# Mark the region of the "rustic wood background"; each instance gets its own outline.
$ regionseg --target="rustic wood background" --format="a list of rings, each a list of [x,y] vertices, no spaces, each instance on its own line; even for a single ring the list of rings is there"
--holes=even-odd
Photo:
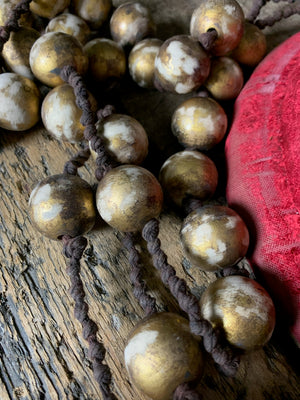
[[[62,144],[50,138],[41,123],[31,130],[22,134],[0,130],[0,266],[0,399],[36,400],[41,399],[101,399],[99,388],[93,379],[86,344],[81,335],[81,326],[73,319],[73,302],[69,294],[69,281],[66,271],[66,262],[62,254],[62,243],[45,239],[35,231],[28,216],[27,203],[32,188],[46,176],[61,173],[65,162],[80,149],[76,145]],[[113,389],[119,400],[145,399],[130,383],[124,367],[123,356],[124,343],[130,330],[144,315],[133,295],[128,276],[130,271],[126,252],[121,244],[122,234],[115,231],[99,220],[94,230],[88,234],[89,243],[82,262],[82,278],[85,284],[86,299],[90,307],[90,317],[96,321],[99,328],[99,336],[107,350],[106,360],[113,373]],[[263,349],[244,356],[237,377],[228,379],[219,375],[209,357],[203,378],[199,384],[199,391],[206,400],[236,399],[259,400],[300,399],[300,387],[295,346],[284,332],[284,328],[279,323],[271,342]],[[138,88],[132,82],[126,81],[118,91],[118,105],[121,110],[135,116],[145,127],[151,140],[150,153],[145,165],[157,173],[164,159],[180,148],[170,132],[170,118],[177,104],[181,103],[185,97],[163,94]],[[161,240],[170,262],[176,268],[178,275],[186,279],[192,291],[199,296],[214,276],[200,272],[190,266],[183,256],[178,235],[182,218],[166,206],[161,217]],[[157,36],[165,39],[175,34],[188,33],[189,20],[193,10],[197,5],[197,0],[144,0],[152,12],[158,28]],[[157,300],[161,310],[178,311],[178,306],[161,283],[145,249],[145,244],[141,241],[140,245],[146,268],[145,275],[152,294]],[[297,31],[300,25],[299,15],[265,29],[269,50]],[[93,174],[94,167],[92,161],[80,170],[80,175],[92,184],[96,183]],[[222,172],[222,158],[217,159],[221,175],[218,195],[222,195],[224,180]],[[277,6],[284,7],[284,1],[276,5],[272,2],[265,7],[265,12],[271,12]],[[245,11],[251,6],[252,0],[239,0]],[[115,7],[125,1],[114,1]]]

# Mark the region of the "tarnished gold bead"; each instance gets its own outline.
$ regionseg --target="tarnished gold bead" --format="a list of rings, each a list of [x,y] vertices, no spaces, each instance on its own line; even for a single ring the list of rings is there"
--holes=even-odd
[[[201,35],[212,29],[217,30],[217,38],[213,45],[211,51],[214,55],[221,56],[225,55],[236,47],[241,39],[243,34],[244,24],[244,14],[242,9],[238,3],[234,0],[200,0],[198,8],[196,8],[192,15],[190,25],[190,32],[192,36],[198,39]]]
[[[17,131],[21,131],[29,129],[35,125],[38,121],[39,117],[40,93],[37,87],[33,81],[20,75],[13,73],[4,73],[0,75],[0,127],[8,130]]]
[[[181,94],[188,93],[200,87],[208,76],[210,67],[210,58],[199,43],[191,37],[186,35],[177,35],[165,41],[160,48],[155,60],[155,85],[163,89],[163,90]]]
[[[258,283],[252,279],[240,276],[229,276],[224,278],[218,279],[209,286],[201,297],[200,304],[201,312],[204,318],[210,321],[212,325],[220,328],[224,330],[227,340],[233,345],[246,351],[257,349],[265,345],[269,340],[273,332],[275,324],[275,308],[272,299],[263,287]]]
[[[211,70],[209,75],[207,79],[204,84],[205,86],[216,100],[228,100],[236,98],[240,92],[243,86],[244,80],[243,76],[243,72],[241,68],[238,63],[229,57],[218,57],[220,58],[213,59],[211,63]]]
[[[181,152],[176,153],[167,159],[161,168],[159,176],[159,179],[164,191],[166,198],[178,206],[182,206],[183,201],[189,198],[196,198],[202,200],[210,198],[215,191],[218,181],[218,173],[214,163],[209,157],[197,151],[186,150]]]
[[[95,222],[96,211],[94,203],[93,191],[89,184],[77,176],[60,174],[62,175],[54,175],[47,178],[40,182],[32,191],[29,201],[30,214],[32,222],[38,231],[50,239],[59,239],[64,235],[68,235],[74,237],[85,233],[92,229]]]
[[[34,75],[32,73],[29,62],[29,57],[30,51],[32,46],[35,42],[40,36],[39,32],[31,28],[27,27],[21,27],[17,32],[11,32],[9,40],[5,44],[2,52],[2,56],[8,69],[18,74],[30,79],[34,79]]]
[[[52,89],[46,96],[43,101],[41,111],[42,120],[47,131],[56,139],[62,141],[67,141],[72,143],[80,141],[83,139],[84,126],[81,124],[80,119],[82,115],[82,110],[80,110],[76,103],[76,99],[73,88],[68,84],[63,84]],[[91,93],[88,93],[92,111],[97,112],[97,102]]]
[[[19,4],[20,0],[0,0],[0,26],[4,26],[8,20],[9,17],[12,10],[15,6]],[[26,13],[21,15],[20,20],[19,18],[18,23],[20,26],[24,26],[31,27],[32,25],[33,19],[31,13]]]
[[[109,39],[103,38],[97,38],[88,42],[84,47],[85,54],[88,56],[89,62],[88,72],[89,78],[96,82],[101,84],[106,82],[113,83],[121,78],[126,73],[126,57],[124,51],[120,45]]]
[[[97,133],[101,138],[107,150],[115,160],[122,164],[141,164],[147,155],[148,153],[148,137],[142,125],[135,119],[127,115],[116,114],[112,114],[99,123],[97,125]],[[91,154],[95,160],[97,157],[97,153],[91,149]]]
[[[241,40],[238,45],[233,51],[230,56],[238,62],[245,65],[252,67],[256,66],[262,59],[265,56],[267,47],[266,38],[262,30],[255,25],[246,21],[245,24],[244,33]]]
[[[30,4],[30,10],[34,13],[41,17],[47,18],[50,19],[54,17],[58,14],[65,10],[69,5],[70,4],[70,0],[33,0]]]
[[[184,318],[178,315],[171,313],[157,313],[140,322],[131,333],[127,341],[124,353],[125,365],[131,380],[136,387],[142,392],[154,400],[171,400],[174,391],[180,384],[194,380],[201,377],[203,370],[203,356],[198,342],[190,332],[188,321]]]
[[[88,60],[79,41],[74,37],[62,32],[51,32],[43,35],[34,43],[31,49],[29,58],[32,71],[35,77],[48,86],[53,87],[63,84],[64,82],[59,75],[63,67],[69,65],[75,67],[78,73],[82,75],[86,72],[88,65]]]
[[[147,7],[137,2],[128,2],[119,6],[114,12],[110,21],[110,30],[112,38],[123,47],[128,45],[132,46],[144,38],[148,36],[154,35],[156,29],[150,13]]]
[[[96,30],[100,28],[107,19],[109,15],[111,8],[112,4],[111,0],[72,0],[72,4],[74,11],[74,13],[80,17],[89,25],[91,29]]]
[[[79,17],[75,15],[68,13],[63,13],[54,18],[50,20],[46,28],[46,33],[51,32],[63,32],[73,36],[82,44],[84,45],[88,39],[91,32],[89,27],[85,21]]]
[[[245,224],[238,214],[233,210],[227,207],[210,205],[199,208],[188,215],[183,222],[180,235],[183,248],[188,259],[196,266],[202,270],[214,272],[220,269],[236,264],[246,254],[249,244],[249,235],[248,230]]]
[[[128,61],[129,71],[132,78],[139,86],[146,88],[154,88],[154,70],[155,58],[158,53],[159,49],[163,42],[158,39],[144,39],[135,45],[131,51],[129,55]]]
[[[102,218],[111,226],[121,231],[140,231],[150,219],[158,217],[161,211],[163,202],[163,196],[161,186],[155,177],[147,170],[141,167],[132,165],[125,165],[113,169],[107,173],[98,185],[96,196],[96,202],[98,210]]]
[[[196,148],[200,150],[209,150],[222,140],[226,132],[227,126],[227,117],[225,112],[221,106],[213,99],[206,97],[195,97],[185,101],[180,105],[177,108],[173,114],[172,119],[171,126],[173,134],[177,137],[179,143],[186,147]]]

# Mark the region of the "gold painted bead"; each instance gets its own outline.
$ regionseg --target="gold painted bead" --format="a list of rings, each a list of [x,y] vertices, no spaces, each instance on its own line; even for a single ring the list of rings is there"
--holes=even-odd
[[[242,70],[238,63],[229,57],[220,57],[215,59],[211,63],[211,70],[209,75],[207,79],[204,84],[205,86],[216,100],[228,100],[236,98],[240,92],[243,86],[244,81],[243,74]]]
[[[161,211],[163,202],[163,196],[161,186],[155,177],[147,170],[141,167],[132,165],[125,165],[113,169],[107,173],[98,185],[96,200],[98,210],[101,216],[110,226],[124,232],[137,231],[141,230],[150,219],[158,217]]]
[[[73,10],[74,8],[74,13],[80,17],[89,25],[91,29],[96,30],[100,28],[107,19],[112,6],[111,0],[72,0]]]
[[[39,118],[40,93],[37,87],[33,81],[20,75],[13,73],[2,73],[0,76],[0,127],[8,130],[17,131],[23,131],[31,128],[38,122]]]
[[[230,276],[216,280],[210,284],[202,296],[200,302],[200,306],[203,317],[211,322],[213,326],[219,327],[223,329],[226,335],[227,340],[233,345],[246,351],[257,349],[265,345],[269,340],[273,332],[275,324],[275,308],[272,299],[262,286],[252,279],[240,276]]]
[[[184,318],[176,314],[170,313],[156,313],[140,322],[133,330],[128,338],[124,353],[125,365],[132,382],[140,391],[154,400],[167,400],[171,399],[174,391],[180,384],[194,380],[201,377],[203,370],[203,356],[198,342],[190,331],[188,321]]]
[[[101,138],[107,150],[115,160],[122,164],[133,164],[137,165],[142,163],[148,153],[148,137],[142,125],[135,119],[126,115],[116,114],[112,114],[99,123],[97,125],[97,133]],[[95,160],[97,157],[97,153],[91,149],[91,154]]]
[[[98,83],[102,83],[106,81],[111,81],[113,83],[121,78],[126,73],[126,57],[124,51],[121,46],[109,39],[103,38],[97,38],[88,42],[84,47],[85,54],[88,56],[89,62],[88,74],[90,78]]]
[[[114,12],[110,21],[110,30],[112,38],[123,47],[128,45],[132,46],[146,37],[154,34],[156,29],[149,11],[147,7],[137,2],[128,2],[119,6]]]
[[[0,0],[0,26],[4,26],[8,20],[9,17],[13,7],[15,7],[21,1],[17,0]],[[31,27],[33,19],[31,13],[24,13],[26,14],[22,14],[18,22],[20,26],[26,26]]]
[[[233,51],[230,55],[234,59],[238,62],[245,65],[252,67],[256,66],[263,58],[265,56],[267,47],[266,38],[262,30],[255,25],[246,21],[245,26],[244,33],[241,40],[238,45]]]
[[[43,35],[34,43],[31,49],[29,58],[32,71],[36,78],[46,85],[53,87],[63,84],[64,82],[59,75],[63,66],[70,65],[76,68],[77,72],[82,75],[86,72],[88,65],[88,58],[84,53],[81,45],[77,39],[72,36],[62,32],[51,32]]]
[[[177,35],[165,41],[160,48],[155,60],[155,85],[163,89],[163,90],[181,94],[188,93],[199,88],[208,76],[210,67],[210,58],[199,43],[191,37],[186,35]]]
[[[70,3],[70,0],[33,0],[30,4],[30,10],[34,13],[41,17],[47,18],[50,19],[54,17],[58,14],[60,13],[68,7]]]
[[[60,239],[64,234],[73,237],[87,233],[94,226],[96,214],[92,189],[88,183],[77,176],[60,174],[62,175],[54,175],[47,178],[40,182],[32,191],[29,201],[30,216],[33,224],[40,233],[51,239]]]
[[[195,97],[187,100],[177,107],[172,117],[171,127],[173,133],[177,138],[180,144],[186,147],[196,148],[200,150],[209,150],[222,140],[226,132],[227,126],[227,117],[225,112],[221,106],[213,99],[206,97]]]
[[[244,14],[242,9],[238,3],[234,0],[200,0],[199,6],[192,14],[190,25],[190,32],[192,36],[198,39],[200,35],[205,33],[211,29],[216,29],[218,36],[212,47],[211,51],[214,55],[221,56],[225,55],[236,47],[241,39],[243,34],[244,24]]]
[[[144,39],[135,45],[131,51],[129,55],[128,61],[129,71],[132,78],[139,86],[146,88],[154,88],[154,70],[155,58],[158,53],[159,49],[163,42],[158,39]]]
[[[76,103],[76,99],[73,88],[68,84],[63,84],[52,89],[46,96],[43,101],[41,111],[42,120],[47,131],[56,139],[62,141],[67,141],[72,143],[80,141],[83,139],[84,126],[79,122],[82,115],[82,111],[78,107]],[[93,113],[97,111],[97,102],[90,92],[89,95],[89,99]]]
[[[50,20],[46,28],[46,33],[51,32],[63,32],[73,36],[82,44],[84,45],[88,39],[91,32],[89,27],[85,21],[79,17],[75,15],[68,13],[63,13],[54,18]]]
[[[214,272],[220,269],[236,264],[246,254],[249,244],[249,235],[248,230],[245,224],[238,214],[233,210],[227,207],[210,205],[199,208],[188,215],[183,222],[180,235],[183,248],[188,259],[196,266],[202,270]]]
[[[210,198],[213,194],[217,186],[218,178],[218,173],[214,163],[209,157],[197,151],[186,150],[174,154],[166,160],[160,170],[159,179],[165,194],[166,198],[176,205],[180,207],[185,199],[192,198],[203,200]]]

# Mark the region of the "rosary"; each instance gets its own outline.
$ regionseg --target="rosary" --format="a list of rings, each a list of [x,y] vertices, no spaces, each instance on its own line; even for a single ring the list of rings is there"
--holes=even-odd
[[[132,2],[121,5],[113,12],[110,21],[111,39],[97,37],[89,41],[90,28],[97,31],[110,14],[110,0],[99,0],[98,11],[89,11],[87,2],[73,1],[72,14],[66,11],[70,4],[67,0],[50,2],[23,0],[7,14],[7,22],[0,29],[1,52],[4,63],[0,77],[0,127],[8,130],[22,131],[32,128],[41,118],[49,134],[57,140],[84,143],[82,149],[65,164],[63,172],[46,178],[37,184],[30,195],[29,208],[32,223],[40,233],[51,239],[62,241],[64,254],[68,260],[68,273],[71,283],[70,292],[75,304],[74,316],[81,323],[83,336],[88,344],[88,356],[92,363],[94,376],[101,390],[103,399],[116,399],[111,387],[111,372],[105,361],[105,348],[97,338],[98,326],[90,317],[85,299],[84,284],[80,276],[80,262],[88,242],[84,235],[93,228],[97,212],[108,225],[121,232],[131,268],[130,279],[135,296],[145,313],[145,317],[131,332],[124,350],[124,361],[130,381],[140,391],[154,400],[200,400],[195,387],[205,369],[204,352],[209,353],[220,372],[229,377],[234,376],[238,368],[241,354],[264,346],[271,337],[275,324],[275,309],[270,296],[255,279],[245,258],[249,244],[249,233],[241,217],[232,208],[206,203],[214,195],[218,182],[218,172],[214,163],[205,153],[221,142],[226,133],[228,124],[226,113],[218,102],[235,99],[244,85],[241,65],[255,67],[266,53],[266,41],[261,29],[299,12],[299,3],[289,0],[281,10],[265,19],[258,18],[266,1],[255,0],[247,19],[236,0],[202,0],[191,16],[190,35],[177,35],[163,42],[155,37],[155,26],[148,9],[140,3]],[[142,125],[131,116],[117,113],[114,106],[105,103],[99,111],[95,98],[89,90],[94,81],[107,91],[126,73],[126,51],[131,78],[143,88],[180,94],[195,93],[175,109],[171,122],[172,132],[184,150],[174,154],[163,163],[158,178],[141,166],[148,153],[148,137]],[[186,214],[179,234],[187,260],[202,270],[216,274],[217,278],[204,292],[200,300],[192,294],[186,282],[177,276],[161,247],[159,236],[159,218],[165,198],[180,214]],[[147,282],[142,278],[143,266],[136,242],[140,236],[146,241],[148,250],[164,284],[172,294],[187,318],[168,312],[158,312],[155,298],[149,295]],[[96,162],[95,176],[99,183],[95,194],[90,185],[78,176],[78,169],[92,156]],[[37,26],[47,19],[48,24],[43,34],[22,24],[27,16],[33,17]],[[44,97],[40,111],[40,94]]]

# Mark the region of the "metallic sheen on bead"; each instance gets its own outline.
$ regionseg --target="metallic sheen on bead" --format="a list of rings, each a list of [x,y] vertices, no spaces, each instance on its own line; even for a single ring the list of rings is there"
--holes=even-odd
[[[249,244],[249,235],[248,230],[244,222],[236,212],[228,207],[210,205],[199,208],[188,215],[183,222],[180,234],[182,244],[186,255],[193,265],[197,266],[202,270],[214,272],[225,267],[236,264],[246,254]]]
[[[216,29],[218,36],[212,47],[211,52],[217,56],[222,56],[227,54],[237,46],[243,35],[244,23],[244,14],[242,9],[238,3],[234,0],[199,0],[199,6],[192,14],[190,25],[190,34],[197,39],[203,34],[212,29]]]
[[[114,12],[110,21],[110,29],[112,38],[122,46],[132,46],[144,38],[154,34],[156,29],[150,13],[147,7],[137,2],[128,2],[119,6]]]
[[[31,221],[39,232],[51,239],[58,239],[65,234],[74,237],[85,233],[92,229],[95,221],[96,211],[94,204],[93,191],[89,184],[77,176],[61,174],[62,175],[54,175],[47,178],[40,182],[32,191],[29,201],[29,205]]]
[[[68,7],[70,3],[70,0],[35,0],[30,3],[30,10],[34,13],[42,17],[50,19],[56,16],[56,15],[60,13]]]
[[[154,400],[164,400],[171,399],[175,389],[182,383],[192,381],[198,378],[202,375],[203,367],[203,358],[198,342],[190,332],[188,321],[184,318],[176,314],[170,313],[157,313],[140,322],[133,330],[128,338],[124,353],[125,365],[132,382],[140,391]]]
[[[33,45],[30,52],[30,66],[35,77],[45,84],[51,87],[54,87],[64,83],[64,82],[59,75],[63,67],[67,65],[74,66],[79,74],[83,74],[86,72],[88,65],[88,60],[79,41],[74,37],[62,32],[52,32],[42,35]]]
[[[112,2],[111,0],[72,0],[72,5],[74,10],[74,14],[78,15],[80,17],[89,25],[91,29],[96,30],[100,28],[107,19],[111,10]]]
[[[210,198],[215,191],[218,180],[218,173],[214,163],[209,157],[197,151],[186,150],[181,152],[176,153],[167,159],[161,168],[159,176],[159,179],[164,191],[166,198],[178,206],[182,206],[182,202],[188,198],[196,198],[202,200]]]
[[[219,327],[224,330],[227,340],[233,345],[239,348],[247,351],[257,349],[265,345],[269,340],[273,332],[275,324],[275,308],[272,299],[263,287],[258,283],[252,279],[240,276],[229,276],[224,278],[218,279],[211,284],[202,295],[200,302],[200,306],[203,317],[211,322],[213,326]]]
[[[113,169],[107,173],[98,185],[96,196],[96,201],[98,210],[101,216],[108,224],[117,229],[124,232],[141,230],[150,219],[158,217],[161,211],[163,202],[163,197],[162,190],[158,181],[149,171],[141,167],[132,165],[125,165]]]
[[[195,97],[185,101],[180,105],[177,108],[173,114],[171,125],[172,131],[180,143],[185,147],[196,148],[200,150],[209,150],[222,140],[226,132],[227,126],[227,117],[225,112],[221,106],[213,99],[206,97]]]
[[[79,17],[75,15],[68,13],[63,13],[54,18],[50,20],[46,28],[46,33],[51,32],[63,32],[73,36],[82,44],[85,44],[91,32],[89,27],[85,21]]]

